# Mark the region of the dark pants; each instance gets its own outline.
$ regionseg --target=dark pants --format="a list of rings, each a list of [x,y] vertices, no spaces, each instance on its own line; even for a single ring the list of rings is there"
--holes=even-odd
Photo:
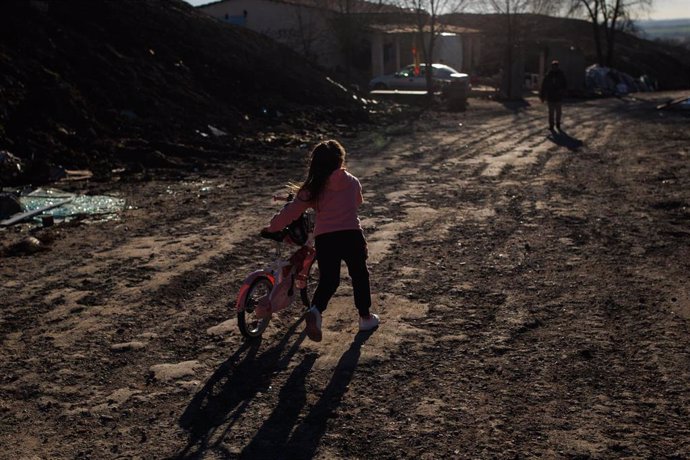
[[[369,273],[366,261],[368,255],[366,241],[363,234],[360,230],[346,230],[318,235],[315,239],[316,253],[320,275],[318,285],[313,298],[313,304],[321,313],[325,310],[329,301],[336,291],[340,282],[340,273],[341,261],[345,261],[352,281],[353,291],[355,304],[360,316],[368,317],[371,304]]]
[[[556,125],[556,126],[560,127],[561,122],[562,110],[562,101],[548,101],[549,123],[550,128],[554,128],[554,120]]]

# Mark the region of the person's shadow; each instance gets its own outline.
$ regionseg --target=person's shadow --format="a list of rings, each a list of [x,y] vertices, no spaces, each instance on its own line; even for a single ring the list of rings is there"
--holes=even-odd
[[[307,391],[304,386],[305,380],[316,358],[315,354],[307,355],[302,363],[294,369],[286,384],[281,391],[279,403],[252,440],[243,450],[240,457],[249,459],[260,458],[285,459],[309,459],[313,458],[321,439],[326,432],[328,420],[339,405],[353,377],[361,355],[361,348],[374,331],[358,332],[348,350],[341,357],[333,372],[331,379],[319,399],[311,408],[294,430],[300,413],[306,402]]]
[[[529,101],[523,98],[518,99],[510,99],[498,100],[506,109],[511,110],[515,114],[522,112],[529,108],[531,105]]]
[[[192,399],[179,420],[179,426],[189,433],[189,438],[186,446],[171,458],[178,459],[189,459],[202,458],[207,450],[224,439],[258,393],[267,391],[276,371],[287,368],[292,358],[299,349],[306,335],[303,331],[288,350],[284,351],[301,320],[292,326],[280,341],[257,357],[257,353],[261,344],[261,339],[245,342],[231,357],[221,364],[199,392]],[[216,431],[222,427],[224,431],[220,434]],[[213,438],[214,444],[208,445]]]
[[[562,129],[557,130],[551,130],[547,138],[556,144],[567,148],[572,151],[576,151],[580,149],[583,145],[582,141],[576,138],[571,136]]]

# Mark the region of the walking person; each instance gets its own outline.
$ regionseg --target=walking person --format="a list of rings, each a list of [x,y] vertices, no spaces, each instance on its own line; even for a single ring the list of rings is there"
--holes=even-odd
[[[368,256],[367,245],[358,216],[358,209],[363,201],[361,185],[358,179],[345,169],[346,150],[336,139],[318,143],[312,150],[309,169],[305,180],[297,192],[296,197],[271,219],[267,230],[271,232],[280,231],[296,219],[308,208],[314,209],[316,213],[315,237],[316,259],[318,263],[320,276],[312,302],[312,306],[306,315],[306,331],[309,338],[317,342],[322,340],[322,314],[339,286],[341,261],[345,261],[352,281],[354,302],[359,314],[359,331],[365,331],[373,329],[379,325],[379,316],[370,312],[371,301],[369,273],[366,261]]]
[[[545,99],[548,105],[549,119],[549,130],[554,131],[554,123],[559,132],[561,129],[562,105],[562,101],[567,89],[567,82],[564,74],[560,67],[558,59],[551,62],[551,68],[545,77],[542,83],[540,93],[540,99],[543,103]]]

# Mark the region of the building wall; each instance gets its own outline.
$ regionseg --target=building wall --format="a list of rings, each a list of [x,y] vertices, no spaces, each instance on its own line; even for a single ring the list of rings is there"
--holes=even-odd
[[[370,76],[373,77],[380,75],[393,73],[403,67],[412,63],[413,61],[412,49],[414,45],[414,34],[387,34],[380,32],[373,32],[371,35],[371,55],[372,59]]]
[[[235,24],[239,24],[269,37],[288,46],[303,55],[328,68],[334,68],[343,65],[331,24],[332,13],[324,10],[263,0],[228,0],[199,7],[205,13],[224,21]]]
[[[442,35],[437,38],[434,53],[434,62],[441,62],[461,72],[463,71],[464,56],[463,53],[463,38],[459,35],[452,34],[448,35]]]
[[[479,35],[475,34],[469,34],[463,37],[463,63],[461,71],[472,75],[476,73],[477,69],[481,62],[481,40]]]
[[[413,62],[412,48],[415,41],[415,34],[408,33],[390,34],[378,32],[364,32],[354,51],[357,55],[359,64],[347,65],[334,28],[337,13],[319,8],[311,8],[268,0],[225,0],[198,7],[202,11],[225,22],[246,27],[286,45],[320,65],[341,72],[346,69],[350,69],[349,78],[367,80],[371,77],[393,72]],[[464,54],[463,36],[455,35],[437,37],[434,62],[441,61],[463,72]]]

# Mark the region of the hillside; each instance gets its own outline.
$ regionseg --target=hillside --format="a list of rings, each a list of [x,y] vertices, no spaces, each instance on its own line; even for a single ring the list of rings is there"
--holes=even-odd
[[[223,24],[204,15],[180,0],[108,0],[93,2],[78,1],[62,2],[11,0],[0,7],[0,150],[6,150],[23,159],[35,180],[56,163],[68,168],[89,167],[107,172],[113,165],[163,156],[175,151],[183,156],[199,149],[191,144],[206,144],[206,150],[221,150],[226,155],[229,149],[215,144],[210,146],[209,125],[229,134],[223,138],[237,152],[245,138],[257,130],[274,124],[295,125],[303,130],[314,129],[314,123],[360,120],[367,115],[361,103],[292,51],[252,31]]]
[[[636,77],[645,74],[650,75],[659,82],[659,89],[668,90],[690,88],[690,51],[680,46],[676,47],[644,39],[625,33],[618,33],[617,38],[615,67]],[[526,44],[526,49],[538,50],[541,45],[551,40],[568,43],[582,50],[588,65],[596,63],[596,54],[591,23],[582,20],[535,15],[518,15],[517,24],[521,41]],[[484,38],[482,53],[486,73],[496,72],[500,66],[502,44],[505,40],[505,16],[495,15],[456,14],[447,16],[443,19],[449,23],[481,30]]]
[[[690,45],[690,19],[671,19],[667,20],[650,20],[636,21],[635,25],[640,31],[642,36],[649,39],[660,39],[669,41],[673,41]]]

